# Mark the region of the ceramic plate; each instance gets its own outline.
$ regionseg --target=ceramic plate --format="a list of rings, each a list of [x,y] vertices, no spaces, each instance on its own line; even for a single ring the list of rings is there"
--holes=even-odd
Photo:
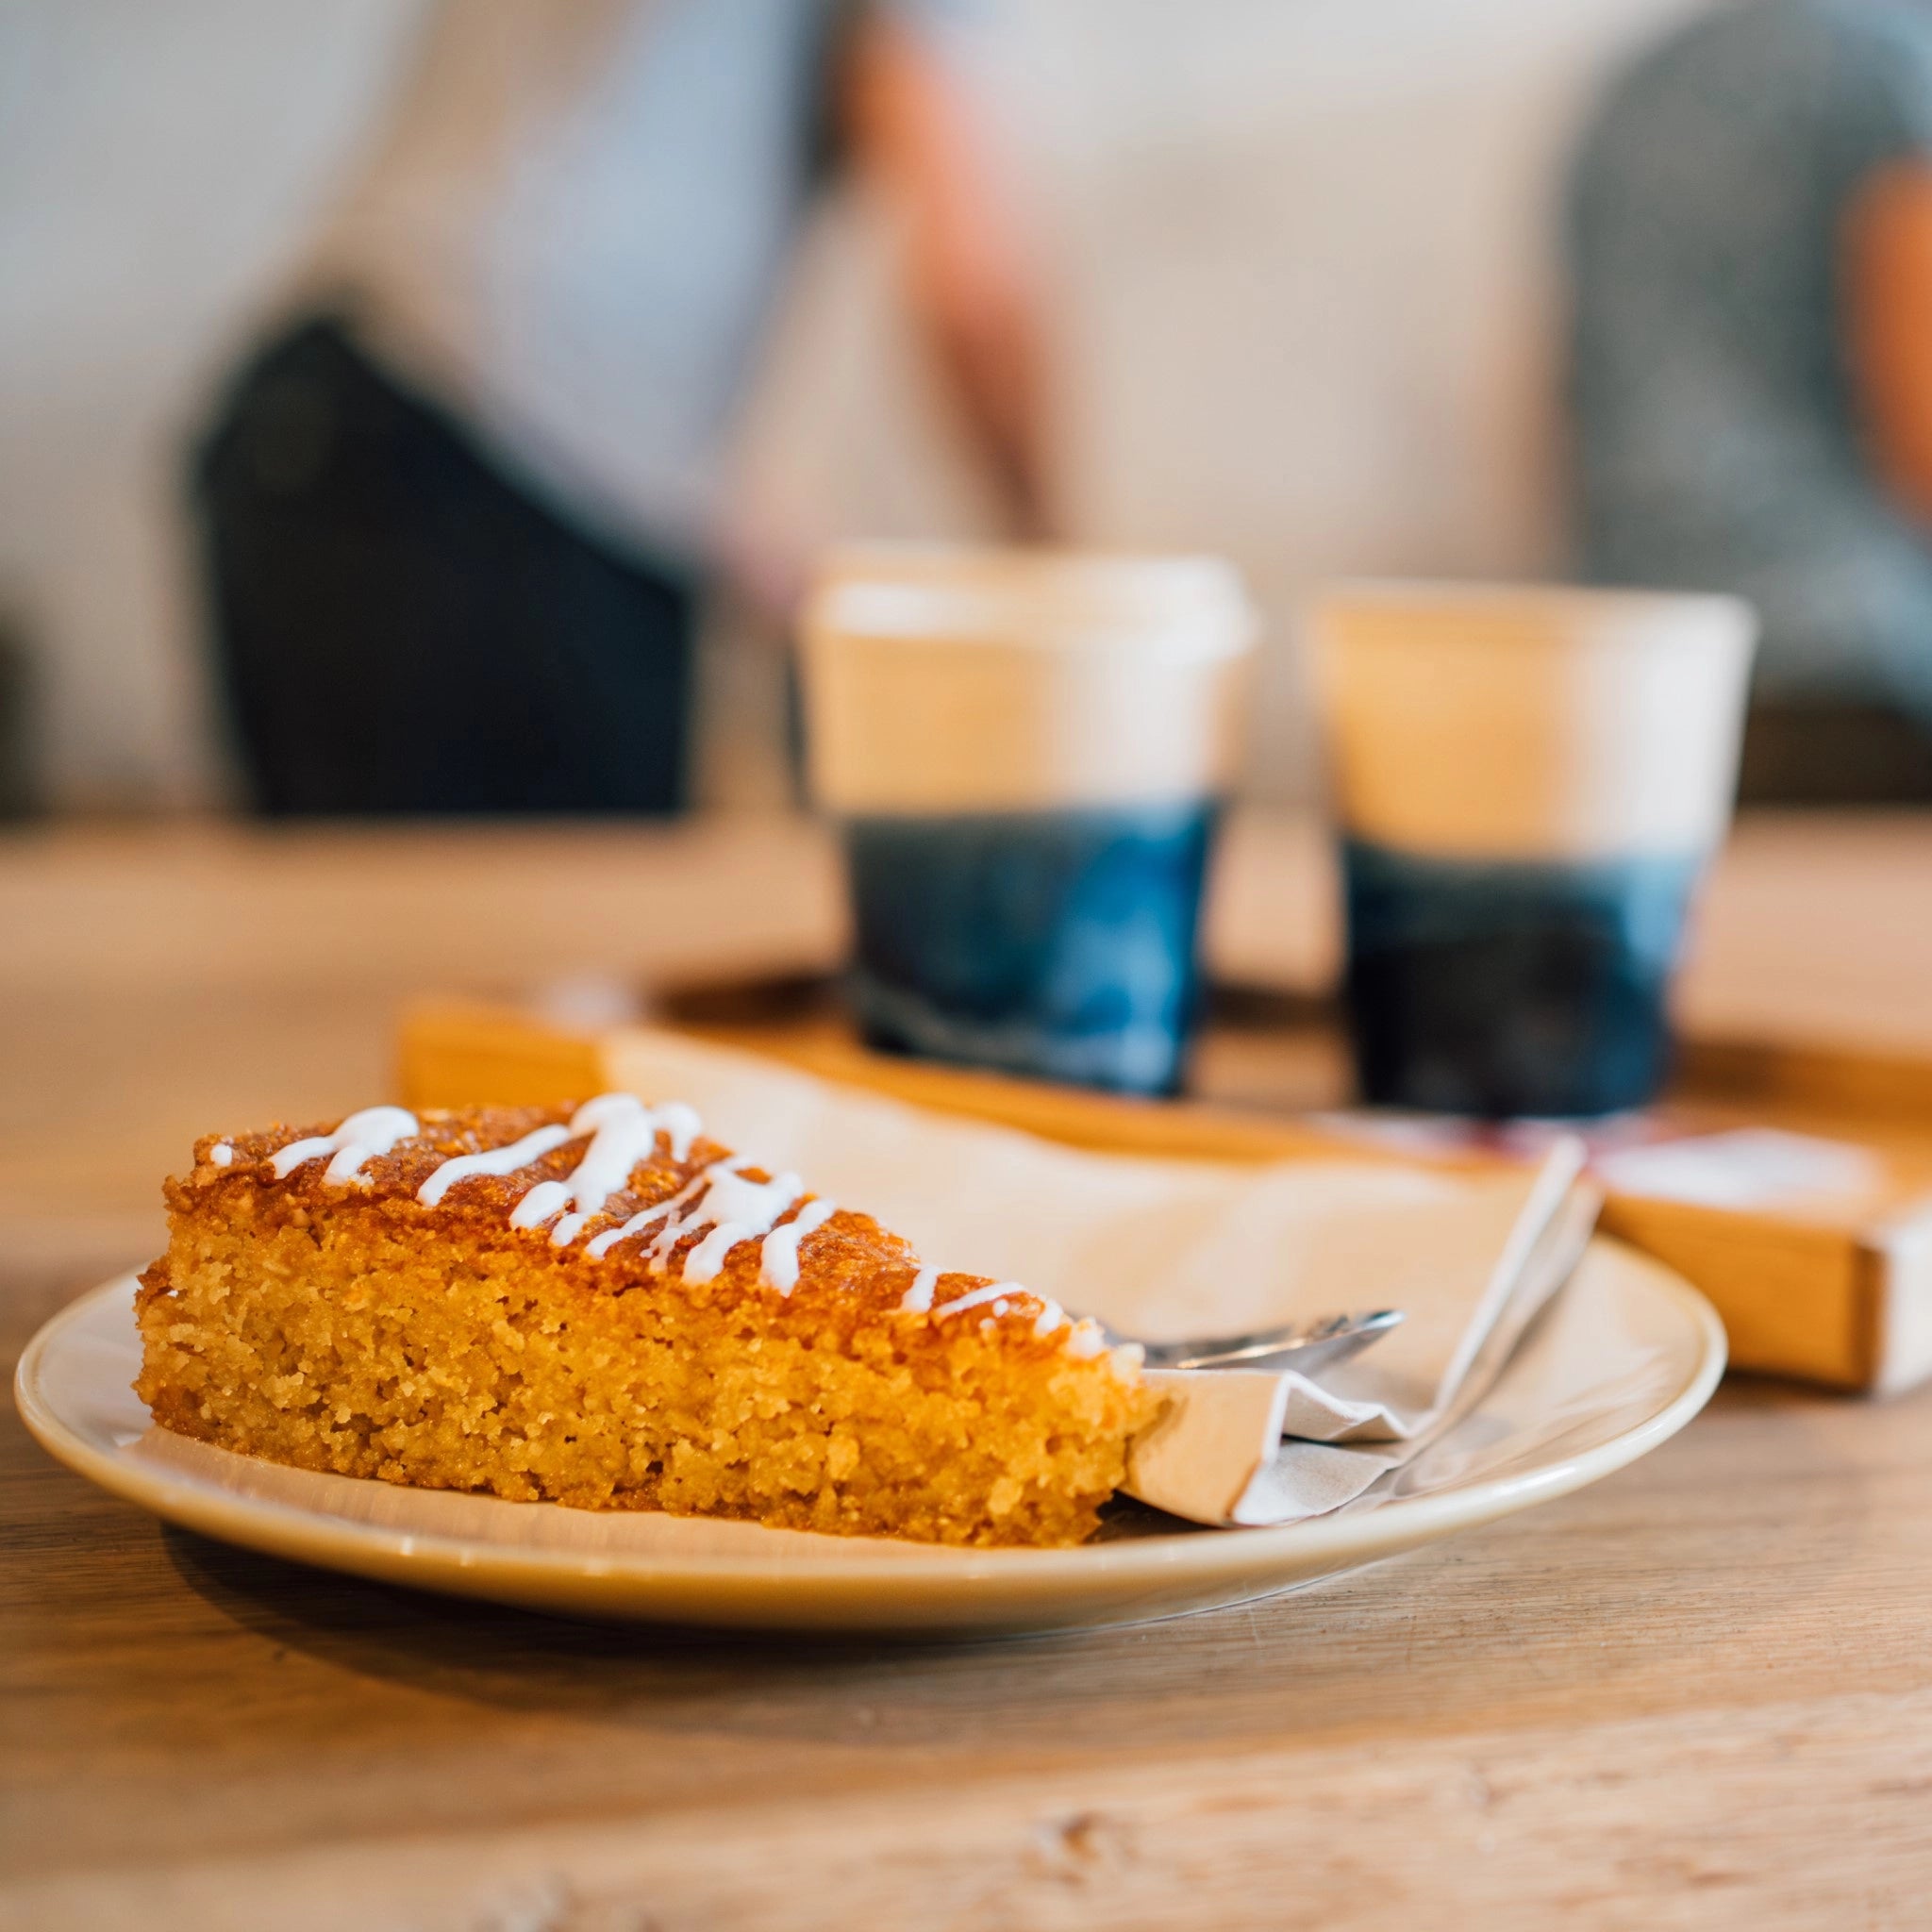
[[[1241,1602],[1334,1575],[1561,1495],[1619,1470],[1680,1430],[1707,1401],[1724,1366],[1724,1332],[1710,1307],[1678,1276],[1601,1238],[1479,1408],[1348,1510],[1286,1526],[1228,1531],[1192,1529],[1132,1505],[1110,1522],[1101,1541],[1072,1550],[967,1550],[811,1534],[641,1512],[571,1510],[296,1471],[195,1443],[155,1427],[129,1387],[141,1358],[129,1276],[108,1283],[67,1307],[39,1333],[20,1361],[15,1396],[29,1428],[52,1454],[97,1484],[184,1527],[265,1553],[405,1585],[571,1614],[720,1625],[935,1633],[1037,1629],[1145,1620]]]

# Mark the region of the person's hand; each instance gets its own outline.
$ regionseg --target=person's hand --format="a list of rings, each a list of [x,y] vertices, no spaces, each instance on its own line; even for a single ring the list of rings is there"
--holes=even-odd
[[[1923,525],[1932,525],[1932,166],[1914,161],[1885,169],[1869,179],[1850,208],[1840,239],[1841,305],[1846,352],[1868,456],[1895,502]]]

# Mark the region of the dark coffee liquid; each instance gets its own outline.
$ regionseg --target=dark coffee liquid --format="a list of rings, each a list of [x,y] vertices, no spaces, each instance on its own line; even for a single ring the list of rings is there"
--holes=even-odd
[[[1374,1104],[1488,1117],[1602,1115],[1654,1100],[1669,1072],[1671,1050],[1666,996],[1688,906],[1701,870],[1699,859],[1645,858],[1583,864],[1467,862],[1409,855],[1354,841],[1344,848],[1350,951],[1346,985],[1362,1098]]]
[[[858,934],[851,996],[867,1041],[889,1050],[1131,1091],[1163,1093],[1177,1087],[1197,997],[1195,942],[1202,886],[1216,814],[1210,804],[1009,813],[857,818],[844,828]]]

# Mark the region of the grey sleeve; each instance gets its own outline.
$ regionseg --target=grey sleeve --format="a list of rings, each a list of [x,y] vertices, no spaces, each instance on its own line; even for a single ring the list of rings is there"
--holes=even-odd
[[[1868,174],[1901,160],[1932,159],[1932,6],[1903,0],[1810,0],[1809,11],[1818,35],[1811,50],[1820,67],[1815,92],[1824,141],[1843,190],[1848,192]]]

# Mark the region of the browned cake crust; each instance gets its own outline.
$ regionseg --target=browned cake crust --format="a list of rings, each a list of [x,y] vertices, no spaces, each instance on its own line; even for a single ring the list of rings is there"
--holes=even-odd
[[[316,1157],[277,1179],[273,1156],[326,1129],[278,1129],[197,1142],[193,1170],[166,1183],[171,1247],[143,1275],[137,1305],[146,1356],[137,1389],[163,1426],[223,1446],[319,1470],[532,1500],[744,1516],[781,1525],[969,1542],[1072,1542],[1091,1532],[1097,1507],[1123,1479],[1127,1441],[1156,1407],[1135,1367],[1017,1286],[950,1314],[947,1307],[992,1285],[982,1275],[924,1275],[906,1241],[843,1208],[799,1241],[796,1285],[774,1289],[759,1238],[739,1240],[710,1280],[686,1278],[707,1227],[660,1242],[663,1220],[594,1254],[591,1246],[643,1210],[686,1193],[729,1151],[700,1136],[675,1158],[668,1133],[563,1245],[549,1224],[519,1228],[509,1217],[541,1181],[568,1182],[586,1152],[579,1135],[507,1175],[472,1174],[425,1206],[417,1192],[447,1158],[495,1149],[572,1119],[572,1107],[425,1113],[419,1131],[341,1180]],[[776,1223],[781,1227],[810,1206],[805,1194]]]

